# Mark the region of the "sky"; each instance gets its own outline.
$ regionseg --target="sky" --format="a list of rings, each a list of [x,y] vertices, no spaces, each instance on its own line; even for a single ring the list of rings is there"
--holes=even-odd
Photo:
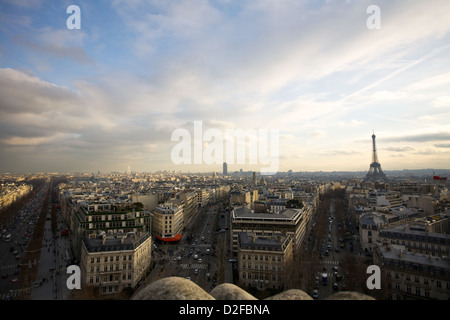
[[[368,171],[372,158],[372,133],[376,135],[378,159],[384,171],[403,169],[450,169],[450,0],[333,1],[269,0],[121,0],[101,1],[1,0],[0,5],[0,172],[97,172],[124,171],[149,172],[160,170],[222,172],[222,163],[232,151],[215,154],[216,163],[207,163],[204,152],[219,143],[203,135],[210,129],[223,135],[229,130],[256,130],[258,142],[263,140],[259,130],[277,134],[268,143],[272,158],[277,156],[278,171]],[[191,151],[191,160],[177,165],[173,155],[174,148],[188,142],[187,136],[175,141],[171,136],[180,129],[191,134],[192,148],[182,150],[185,157]],[[267,165],[260,153],[255,164],[249,160],[228,162],[228,171],[259,170]],[[80,29],[68,29],[68,21],[75,16],[66,10],[71,4],[79,7]],[[193,162],[196,150],[205,156],[199,164]],[[200,135],[195,135],[194,122],[201,122]],[[379,7],[379,13],[366,10],[372,5]],[[202,148],[195,149],[194,142],[200,139]]]

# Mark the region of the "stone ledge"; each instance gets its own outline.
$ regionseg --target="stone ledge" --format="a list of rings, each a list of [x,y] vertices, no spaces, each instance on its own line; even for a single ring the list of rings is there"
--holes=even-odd
[[[204,290],[193,282],[187,279],[179,277],[168,277],[156,281],[148,285],[133,296],[131,300],[259,300],[241,288],[233,284],[227,283],[222,284],[216,287],[209,293]],[[290,289],[266,299],[269,300],[314,300],[311,296],[299,289]],[[345,291],[336,293],[327,298],[326,300],[376,300],[372,297],[358,292]]]

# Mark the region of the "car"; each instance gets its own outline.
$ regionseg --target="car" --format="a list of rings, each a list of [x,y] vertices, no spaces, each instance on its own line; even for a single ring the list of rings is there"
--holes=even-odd
[[[338,285],[335,281],[335,283],[333,283],[333,288],[334,290],[338,290],[339,288],[338,289]]]
[[[227,261],[233,263],[236,262],[238,261],[235,259],[230,259]]]
[[[200,257],[198,260],[198,263],[202,263],[202,259]]]
[[[195,269],[194,272],[195,275],[198,275],[199,271],[198,269]]]
[[[198,259],[198,255],[196,253],[193,258],[196,260]]]
[[[313,295],[311,296],[315,299],[318,299],[318,290],[316,289],[314,290],[313,291]]]

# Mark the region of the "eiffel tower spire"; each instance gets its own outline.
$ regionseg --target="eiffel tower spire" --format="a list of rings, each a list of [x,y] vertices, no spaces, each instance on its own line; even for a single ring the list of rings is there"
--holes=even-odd
[[[376,137],[373,131],[372,140],[373,149],[372,158],[372,162],[370,165],[369,171],[366,175],[365,180],[386,180],[386,176],[381,168],[381,166],[379,162],[376,150],[376,140],[375,142]]]

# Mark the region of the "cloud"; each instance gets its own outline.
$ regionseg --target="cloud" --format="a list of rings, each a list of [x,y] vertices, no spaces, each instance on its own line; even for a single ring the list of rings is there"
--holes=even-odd
[[[380,149],[383,150],[395,152],[405,152],[414,151],[415,149],[415,148],[408,146],[399,147],[393,146],[386,146],[388,147],[384,147]]]
[[[382,4],[382,30],[368,30],[366,25],[368,1],[357,2],[275,1],[187,1],[113,0],[110,8],[95,8],[91,13],[104,11],[106,16],[96,22],[96,42],[88,28],[73,32],[53,26],[30,29],[37,15],[27,21],[27,32],[8,33],[17,52],[17,60],[3,56],[15,52],[2,50],[1,58],[10,68],[0,70],[0,149],[4,153],[15,148],[26,150],[61,150],[87,163],[87,159],[110,166],[133,159],[160,161],[170,165],[171,132],[177,128],[192,129],[194,119],[203,121],[204,128],[211,127],[223,131],[229,128],[278,128],[284,144],[282,157],[295,163],[296,155],[311,155],[311,161],[318,167],[328,153],[317,151],[331,149],[331,155],[357,155],[352,146],[356,137],[373,128],[387,132],[393,121],[385,119],[387,115],[396,120],[398,133],[380,141],[403,143],[403,146],[387,146],[394,152],[409,152],[404,142],[424,142],[445,145],[450,134],[443,127],[432,126],[449,115],[443,114],[440,120],[430,107],[426,114],[416,109],[417,97],[436,108],[446,108],[449,100],[443,84],[448,84],[448,72],[428,67],[440,64],[447,49],[449,27],[446,14],[450,6],[448,1],[436,1],[433,5],[413,0],[405,7],[401,1],[390,1]],[[426,119],[431,133],[406,135],[406,119]],[[61,64],[73,71],[73,76],[58,71]],[[36,69],[37,63],[46,63],[49,71]],[[25,73],[17,70],[32,70],[36,74]],[[370,146],[370,133],[365,141]],[[408,117],[399,117],[405,111]]]
[[[81,64],[87,65],[92,64],[95,62],[93,58],[89,57],[85,50],[81,46],[67,44],[67,39],[72,39],[73,37],[69,30],[56,31],[56,32],[46,30],[41,34],[37,35],[37,40],[34,36],[33,40],[21,35],[12,35],[12,41],[36,52],[47,54],[60,59],[68,59]],[[81,31],[77,35],[83,34]],[[75,37],[78,41],[79,36]]]
[[[450,148],[450,143],[448,144],[434,144],[435,147],[440,148]]]
[[[440,96],[433,99],[433,101],[431,103],[432,106],[439,108],[450,108],[450,96]]]
[[[57,86],[51,83],[42,80],[37,77],[10,68],[0,69],[0,95],[2,99],[0,102],[0,113],[16,114],[31,113],[40,114],[66,106],[66,102],[76,100],[76,94],[67,88]]]
[[[434,133],[427,133],[412,135],[404,136],[400,136],[380,139],[380,140],[390,142],[401,142],[405,141],[414,142],[419,142],[423,143],[437,141],[449,141],[450,139],[450,132],[436,132]]]

